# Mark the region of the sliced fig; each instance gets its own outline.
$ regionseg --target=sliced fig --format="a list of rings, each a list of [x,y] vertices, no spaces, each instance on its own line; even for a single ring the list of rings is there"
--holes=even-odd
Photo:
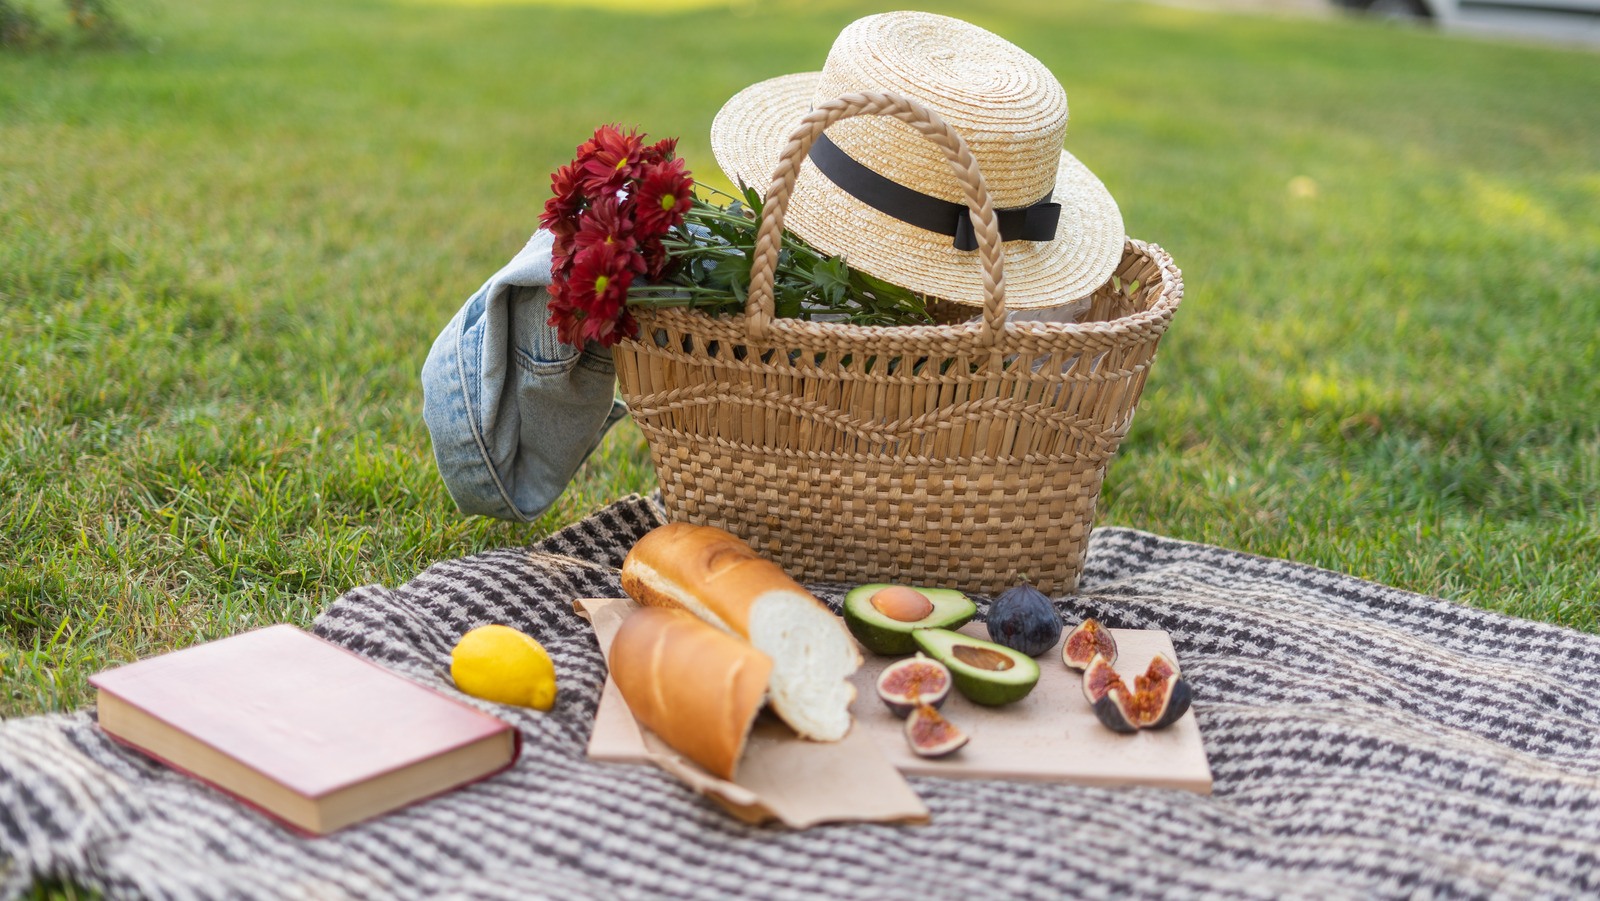
[[[1187,681],[1179,676],[1176,664],[1158,652],[1144,674],[1135,678],[1134,706],[1137,713],[1137,721],[1141,728],[1158,729],[1172,724],[1186,712],[1191,704],[1192,694]]]
[[[1150,663],[1145,674],[1146,678],[1152,679],[1182,676],[1176,663],[1165,655],[1157,652]]]
[[[1110,663],[1103,655],[1095,654],[1084,671],[1083,686],[1085,696],[1091,705],[1095,704],[1113,687],[1119,688],[1131,697],[1132,693],[1127,688]]]
[[[1064,663],[1070,668],[1079,671],[1085,670],[1096,654],[1103,656],[1110,663],[1115,663],[1117,656],[1117,647],[1113,634],[1095,619],[1087,618],[1070,633],[1063,645],[1062,654]]]
[[[1188,682],[1181,677],[1167,681],[1169,688],[1165,695],[1164,701],[1151,705],[1151,722],[1141,724],[1141,728],[1154,729],[1161,729],[1173,724],[1187,712],[1191,705],[1192,693]]]
[[[1094,711],[1103,725],[1115,732],[1126,734],[1139,732],[1138,715],[1134,698],[1119,681],[1115,684],[1110,686],[1093,704]]]
[[[936,708],[941,707],[949,695],[953,682],[949,670],[939,662],[919,654],[891,664],[883,670],[876,683],[878,695],[895,715],[905,717],[920,703]]]
[[[1177,721],[1190,707],[1193,695],[1189,685],[1180,675],[1176,663],[1161,653],[1155,655],[1144,674],[1136,677],[1131,690],[1116,673],[1105,656],[1096,653],[1085,668],[1083,680],[1084,693],[1100,721],[1115,732],[1126,733],[1146,729],[1162,729]]]
[[[913,752],[922,757],[941,757],[956,751],[968,742],[968,736],[947,720],[932,706],[922,704],[915,707],[907,718],[904,731],[907,741]]]

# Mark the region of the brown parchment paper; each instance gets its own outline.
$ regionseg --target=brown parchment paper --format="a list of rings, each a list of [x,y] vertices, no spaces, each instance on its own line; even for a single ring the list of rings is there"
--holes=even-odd
[[[748,823],[775,820],[796,829],[824,823],[854,821],[924,823],[930,819],[928,809],[859,723],[839,742],[826,743],[801,740],[789,727],[767,713],[757,719],[733,782],[722,780],[677,753],[635,719],[609,675],[604,687],[588,749],[589,758],[609,763],[652,763]],[[609,659],[612,640],[625,617],[639,606],[630,599],[583,599],[575,600],[574,609],[592,623],[603,654]]]

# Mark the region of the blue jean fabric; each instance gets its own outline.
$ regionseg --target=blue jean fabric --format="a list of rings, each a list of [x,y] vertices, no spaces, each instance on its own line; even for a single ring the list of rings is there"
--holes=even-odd
[[[437,465],[450,494],[462,512],[520,521],[534,521],[554,503],[607,430],[628,413],[625,405],[614,397],[614,369],[609,350],[592,343],[582,350],[559,341],[555,328],[547,326],[552,235],[537,231],[521,252],[471,297],[435,341],[422,370],[425,421],[431,436]]]

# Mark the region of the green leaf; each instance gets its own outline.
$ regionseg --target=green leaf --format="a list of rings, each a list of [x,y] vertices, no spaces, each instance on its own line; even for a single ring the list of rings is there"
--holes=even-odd
[[[842,259],[835,257],[817,264],[811,271],[812,280],[827,303],[831,306],[842,306],[850,290],[850,280],[849,273]]]
[[[779,286],[775,292],[774,315],[779,318],[800,318],[803,313],[804,292],[796,289],[790,285]]]
[[[764,202],[763,198],[753,187],[741,185],[741,193],[748,207],[754,214],[757,221],[761,218],[763,212]]]
[[[743,256],[727,256],[717,262],[709,274],[708,279],[709,283],[717,286],[733,288],[737,291],[747,289],[749,278],[749,263]]]

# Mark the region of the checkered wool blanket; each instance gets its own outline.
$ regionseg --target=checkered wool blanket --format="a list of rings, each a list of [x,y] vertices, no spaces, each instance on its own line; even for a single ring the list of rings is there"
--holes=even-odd
[[[322,839],[298,838],[231,800],[107,741],[88,712],[17,719],[0,724],[0,896],[17,896],[38,878],[63,877],[118,898],[823,898],[926,899],[1197,897],[1315,898],[1596,896],[1600,882],[1600,638],[1464,607],[1308,567],[1116,528],[1095,531],[1081,594],[1056,602],[1070,623],[1090,614],[1115,627],[1168,629],[1196,694],[1195,707],[1215,778],[1215,794],[983,781],[910,780],[934,813],[931,826],[839,825],[800,831],[742,825],[653,767],[591,764],[584,751],[606,669],[588,626],[571,612],[572,597],[617,595],[617,568],[631,543],[661,520],[648,501],[630,497],[538,544],[437,564],[400,588],[358,587],[334,603],[315,623],[319,634],[449,693],[448,652],[462,631],[485,622],[505,622],[533,634],[553,654],[563,689],[549,714],[479,705],[517,724],[526,740],[521,762],[501,776]],[[843,590],[819,585],[819,596],[836,605]]]

